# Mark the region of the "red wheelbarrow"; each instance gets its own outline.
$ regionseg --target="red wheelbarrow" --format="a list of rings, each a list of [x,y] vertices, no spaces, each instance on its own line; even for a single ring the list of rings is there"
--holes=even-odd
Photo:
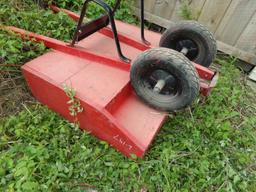
[[[78,120],[81,128],[107,142],[126,156],[133,154],[139,157],[143,157],[157,133],[167,118],[168,112],[182,109],[190,105],[200,93],[207,96],[215,85],[217,81],[217,74],[207,68],[212,62],[216,53],[216,43],[211,33],[203,26],[195,22],[183,22],[173,25],[162,35],[144,29],[144,1],[141,0],[141,30],[137,27],[114,20],[114,14],[121,1],[117,0],[115,7],[111,7],[101,0],[85,0],[80,17],[72,12],[53,6],[49,6],[54,12],[64,11],[78,23],[72,42],[68,43],[13,27],[6,28],[38,42],[43,42],[46,46],[55,49],[27,63],[22,67],[23,73],[34,96],[41,102],[70,121]],[[86,8],[89,2],[97,4],[105,9],[106,14],[86,24],[82,24],[86,12]],[[83,109],[75,117],[70,114],[68,103],[70,99],[66,94],[64,84],[73,88],[76,92],[76,98]]]

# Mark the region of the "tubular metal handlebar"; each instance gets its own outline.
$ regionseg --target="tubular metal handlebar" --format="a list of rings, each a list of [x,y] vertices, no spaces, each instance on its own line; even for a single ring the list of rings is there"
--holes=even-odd
[[[75,33],[72,41],[71,46],[75,45],[76,41],[81,40],[89,36],[99,30],[105,27],[106,27],[110,22],[113,33],[118,53],[120,59],[128,63],[131,61],[131,60],[124,56],[122,52],[118,36],[115,22],[114,17],[116,11],[120,5],[121,1],[122,0],[117,0],[113,9],[103,0],[85,0],[82,9]],[[92,21],[84,25],[83,24],[83,20],[85,16],[87,8],[87,6],[89,2],[93,2],[97,4],[103,8],[106,12],[107,14],[104,15],[95,20]],[[149,42],[145,40],[144,29],[144,0],[141,0],[141,36],[142,40],[145,44],[149,44]]]

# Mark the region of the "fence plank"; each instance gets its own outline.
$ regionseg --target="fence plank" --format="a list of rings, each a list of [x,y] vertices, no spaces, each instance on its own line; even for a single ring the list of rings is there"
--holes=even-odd
[[[162,27],[167,28],[169,27],[170,23],[170,21],[154,14],[151,12],[147,12],[146,10],[145,15],[145,19]],[[135,16],[136,14],[139,18],[140,14],[140,9],[135,7],[134,9],[135,13]]]
[[[201,14],[199,18],[199,22],[202,23],[207,26],[210,30],[210,31],[215,32],[218,26],[226,11],[230,4],[231,0],[207,0],[204,6]]]
[[[144,7],[145,11],[150,12],[152,13],[154,8],[155,2],[157,0],[147,0],[145,1],[144,2]],[[141,6],[140,7],[141,2],[142,1],[138,0],[136,1],[135,1],[134,5],[135,7],[140,8]]]
[[[154,8],[155,2],[157,0],[146,0],[145,7],[144,6],[145,10],[145,11],[152,12]]]
[[[188,3],[188,9],[191,11],[192,15],[191,15],[193,19],[197,20],[199,17],[201,13],[203,7],[206,1],[207,0],[188,0],[183,2],[179,0],[176,3],[176,5],[171,17],[172,22],[173,21],[186,20],[187,18],[182,17],[181,13],[182,11],[183,6],[185,6],[185,3]]]
[[[255,0],[233,0],[230,6],[222,20],[221,24],[219,26],[216,32],[216,37],[220,40],[230,45],[235,45],[239,37],[247,25],[250,20],[256,9],[256,4]]]
[[[181,13],[182,4],[180,0],[178,0],[175,5],[173,12],[171,16],[171,20],[175,22],[180,20],[184,20],[184,18],[182,18]]]
[[[244,50],[245,51],[250,52],[256,54],[256,10],[255,13],[251,20],[243,32],[236,44],[236,48],[237,47]]]
[[[253,65],[256,65],[256,54],[254,54],[241,50],[243,49],[237,48],[235,47],[224,43],[220,41],[217,41],[217,45],[218,49],[219,50],[225,53],[236,57]]]
[[[189,8],[192,12],[192,16],[196,19],[198,17],[199,22],[205,25],[213,32],[215,32],[218,42],[218,49],[228,54],[234,55],[241,59],[254,65],[256,65],[256,0],[146,0],[145,3],[146,11],[145,15],[147,20],[164,27],[168,27],[170,22],[185,19],[180,17],[181,8],[184,4],[181,2],[187,1],[189,4]],[[135,8],[137,16],[139,14],[139,10]],[[137,7],[139,7],[137,3]]]
[[[192,0],[189,6],[191,8],[192,12],[193,19],[194,17],[197,21],[202,12],[203,6],[205,5],[206,1],[207,0]]]
[[[158,16],[160,16],[166,19],[170,19],[172,14],[175,7],[176,2],[178,2],[178,0],[157,0],[155,1],[154,10],[154,14]]]

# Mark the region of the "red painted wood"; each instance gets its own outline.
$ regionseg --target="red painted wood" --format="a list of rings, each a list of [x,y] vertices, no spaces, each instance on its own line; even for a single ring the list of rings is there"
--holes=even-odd
[[[63,89],[64,84],[70,85],[76,90],[77,96],[84,110],[78,117],[81,128],[89,132],[99,138],[106,141],[122,153],[127,156],[134,154],[141,158],[144,155],[160,128],[167,118],[167,114],[153,109],[140,102],[134,92],[130,84],[129,73],[130,65],[120,61],[116,51],[116,47],[111,35],[104,32],[96,33],[81,41],[74,48],[64,42],[9,26],[8,29],[20,34],[24,37],[28,37],[37,41],[42,41],[46,46],[57,50],[45,54],[25,64],[22,68],[25,77],[33,94],[38,100],[70,121],[75,119],[70,116],[67,103],[68,99]],[[139,28],[117,21],[117,25],[121,35],[125,38],[121,38],[121,46],[125,55],[133,60],[144,50],[144,45],[139,40]],[[200,76],[206,80],[213,80],[214,73],[206,68],[196,65]],[[202,94],[207,95],[216,82],[216,78],[210,83],[202,80],[201,85],[201,90]],[[151,41],[153,46],[156,46],[160,39],[160,35],[154,32],[146,31],[146,35]],[[131,42],[137,41],[136,46]],[[107,32],[110,29],[105,28]]]
[[[209,82],[201,81],[200,84],[200,91],[202,95],[207,96],[211,93],[212,89],[217,85],[218,77],[219,79],[219,75],[220,74],[216,73],[215,74],[211,81],[210,80],[210,84]]]
[[[83,58],[98,62],[99,63],[104,64],[122,69],[128,71],[130,70],[130,65],[118,59],[119,58],[114,59],[106,57],[93,53],[93,52],[78,45],[74,47],[71,46],[67,43],[48,37],[31,32],[12,26],[7,26],[9,27],[5,27],[6,29],[22,35],[23,38],[29,38],[33,41],[43,42],[46,47],[52,48],[68,54],[74,55]]]
[[[101,139],[106,141],[127,156],[131,154],[135,154],[140,157],[143,156],[150,145],[154,137],[166,119],[167,115],[151,108],[145,105],[137,99],[129,83],[129,72],[106,65],[102,65],[91,61],[57,51],[52,51],[29,62],[22,67],[24,75],[34,96],[41,102],[70,121],[74,120],[69,114],[67,103],[68,99],[64,92],[63,88],[64,84],[70,85],[76,90],[77,96],[84,110],[78,117],[81,128],[87,131]]]
[[[117,27],[117,28],[121,30],[118,35],[120,41],[136,48],[140,50],[144,51],[150,48],[157,47],[160,41],[161,35],[157,33],[150,31],[146,30],[145,32],[146,36],[150,41],[152,45],[153,46],[150,46],[143,44],[138,36],[139,34],[140,36],[140,30],[138,27],[131,25],[118,21],[116,21]],[[215,74],[216,73],[212,71],[207,68],[204,67],[195,63],[194,64],[200,77],[201,78],[206,80],[211,81]],[[74,21],[78,21],[80,17],[79,15],[75,13],[65,9],[62,9],[52,5],[50,5],[50,7],[53,11],[58,12],[62,11],[63,12],[70,16]],[[113,36],[111,28],[107,27],[102,29],[99,32],[109,37],[113,38]],[[136,35],[138,37],[133,37]]]

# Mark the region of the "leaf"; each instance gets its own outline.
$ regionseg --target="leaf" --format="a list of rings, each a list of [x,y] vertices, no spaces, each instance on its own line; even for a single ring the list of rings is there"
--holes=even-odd
[[[31,190],[31,192],[34,191],[38,190],[39,185],[38,184],[37,182],[28,181],[22,184],[22,188],[25,192],[26,191],[30,192]]]

